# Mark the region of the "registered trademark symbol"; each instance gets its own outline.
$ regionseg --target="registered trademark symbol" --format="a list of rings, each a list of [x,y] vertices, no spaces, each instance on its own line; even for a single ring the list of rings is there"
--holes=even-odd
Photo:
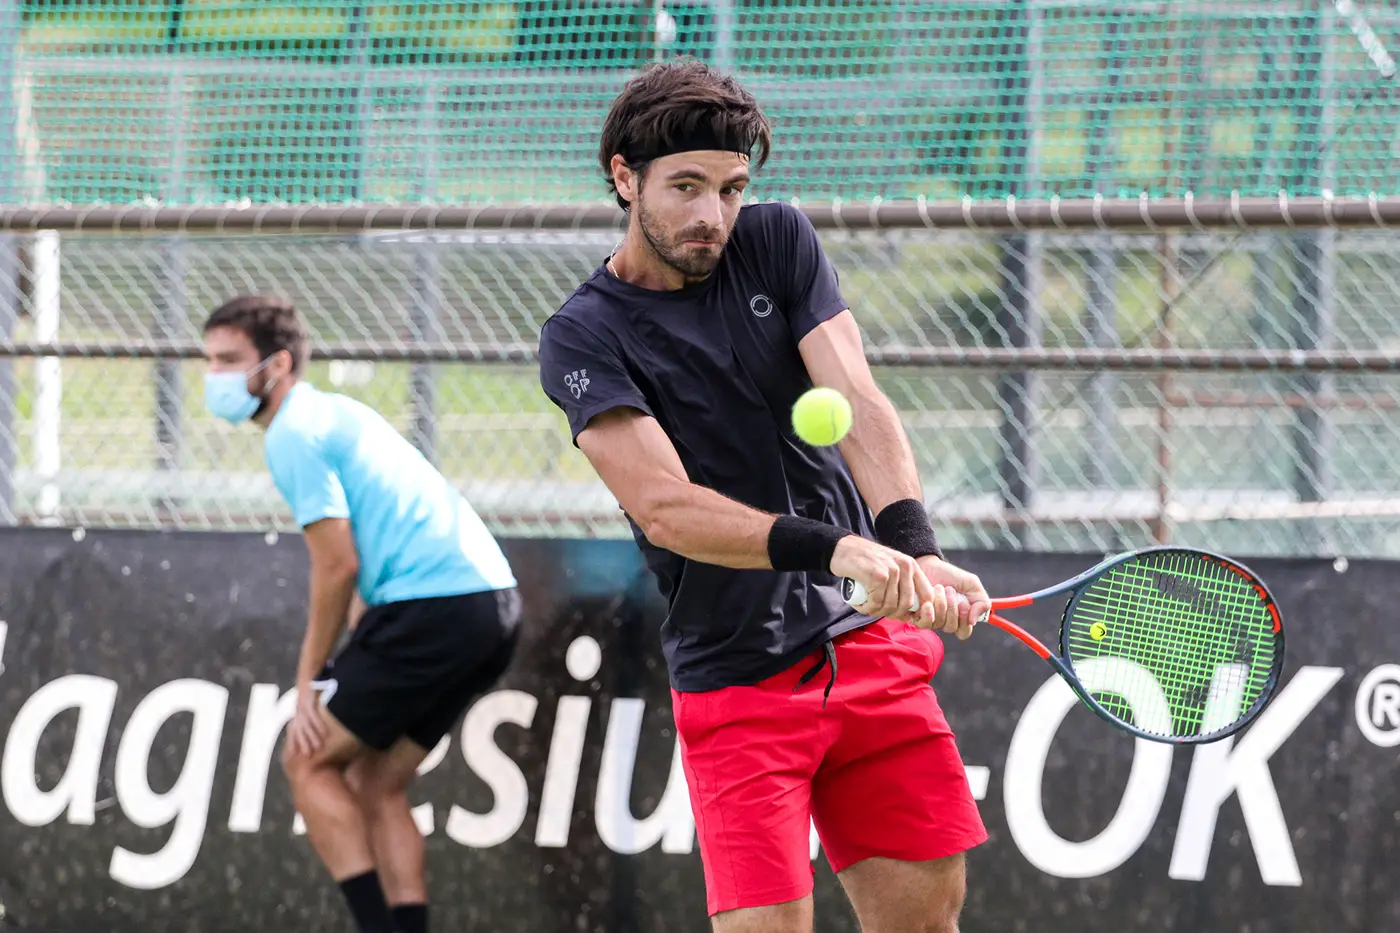
[[[1375,668],[1364,678],[1358,688],[1355,703],[1355,713],[1358,727],[1364,736],[1375,745],[1382,747],[1392,747],[1400,745],[1400,664],[1385,664]]]

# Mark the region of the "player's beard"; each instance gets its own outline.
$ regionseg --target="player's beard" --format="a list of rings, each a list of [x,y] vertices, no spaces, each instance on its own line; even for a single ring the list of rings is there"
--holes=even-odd
[[[661,261],[679,272],[689,281],[697,281],[708,277],[717,266],[728,237],[728,230],[708,227],[691,227],[672,234],[647,208],[642,199],[638,205],[638,220],[641,231],[653,251]],[[707,247],[688,245],[687,240],[707,240],[711,245]]]

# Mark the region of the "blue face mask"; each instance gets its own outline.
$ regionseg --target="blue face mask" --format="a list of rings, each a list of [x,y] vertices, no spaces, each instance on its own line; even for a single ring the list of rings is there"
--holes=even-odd
[[[250,393],[247,388],[248,377],[258,372],[267,364],[268,360],[264,360],[251,370],[244,372],[206,372],[204,378],[205,404],[210,413],[231,423],[238,424],[252,417],[262,402],[261,398]]]

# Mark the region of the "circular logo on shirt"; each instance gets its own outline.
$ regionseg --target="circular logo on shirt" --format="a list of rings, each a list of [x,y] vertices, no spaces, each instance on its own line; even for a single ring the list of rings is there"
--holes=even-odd
[[[759,294],[750,299],[750,310],[758,317],[763,318],[769,316],[773,310],[773,302],[765,295]]]

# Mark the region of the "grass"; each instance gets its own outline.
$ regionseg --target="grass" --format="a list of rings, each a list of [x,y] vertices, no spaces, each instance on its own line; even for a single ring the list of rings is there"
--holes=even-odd
[[[438,364],[436,370],[435,420],[439,447],[452,468],[480,479],[579,478],[585,465],[568,441],[566,421],[540,389],[534,367],[456,364]],[[65,468],[148,470],[157,461],[155,369],[152,361],[67,359],[62,362],[61,455]],[[189,469],[261,470],[260,436],[256,431],[232,429],[206,413],[203,406],[202,364],[190,362],[180,366],[187,461]],[[405,364],[375,364],[368,383],[335,385],[328,363],[318,362],[310,366],[307,379],[320,387],[354,397],[384,414],[402,432],[409,433],[412,409],[409,391],[410,367]],[[16,362],[21,467],[33,463],[34,360]]]
[[[184,0],[180,36],[186,45],[207,46],[209,51],[254,47],[292,51],[334,48],[346,38],[350,3],[296,3],[237,0]],[[482,58],[496,58],[512,50],[517,23],[516,6],[511,3],[430,3],[365,4],[364,30],[374,42],[406,50]],[[26,18],[26,44],[32,48],[115,47],[166,44],[171,20],[165,3],[156,7],[126,5],[116,8],[93,6],[31,11]]]

